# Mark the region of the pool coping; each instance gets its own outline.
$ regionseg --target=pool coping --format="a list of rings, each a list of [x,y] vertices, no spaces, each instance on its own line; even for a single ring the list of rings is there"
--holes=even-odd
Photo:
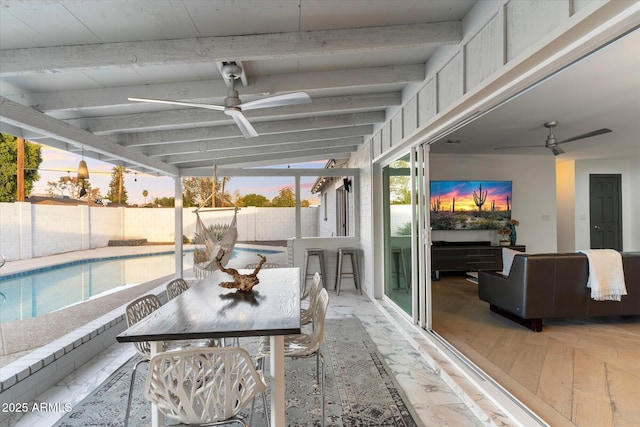
[[[147,257],[175,254],[174,250],[169,251],[157,252],[141,254],[121,255],[107,257],[85,258],[87,259],[76,260],[54,265],[40,267],[33,269],[12,273],[8,273],[5,275],[0,275],[0,280],[9,280],[32,274],[36,274],[71,266],[85,264],[93,262],[107,261],[121,259],[126,259]],[[190,250],[184,250],[185,253],[194,252],[191,248]]]
[[[125,330],[127,326],[125,312],[127,304],[124,304],[65,335],[54,340],[49,343],[30,352],[0,369],[0,404],[31,401],[116,342],[116,336]],[[170,275],[153,281],[157,283],[156,287],[146,293],[155,293],[164,304],[166,300],[165,286],[167,282],[174,276]],[[10,413],[0,413],[0,422],[14,414]]]

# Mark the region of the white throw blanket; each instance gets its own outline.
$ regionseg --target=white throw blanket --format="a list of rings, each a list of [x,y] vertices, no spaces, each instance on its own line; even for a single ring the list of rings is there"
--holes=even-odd
[[[622,263],[622,257],[620,253],[611,249],[596,249],[594,250],[581,250],[577,252],[583,253],[587,256],[589,268],[589,277],[587,283],[587,287],[591,289],[591,298],[600,301],[608,300],[615,301],[621,301],[621,296],[627,294]]]

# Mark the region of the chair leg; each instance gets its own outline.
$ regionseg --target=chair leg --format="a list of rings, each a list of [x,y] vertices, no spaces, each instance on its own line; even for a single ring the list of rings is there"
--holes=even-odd
[[[266,392],[263,392],[263,403],[264,407],[265,415],[267,419],[267,425],[270,426],[270,420],[268,412],[268,408],[266,396]],[[256,369],[262,372],[264,376],[264,357],[259,357],[261,358],[256,359]],[[251,427],[253,418],[255,405],[255,396],[252,402],[250,417],[249,424]]]
[[[262,395],[264,410],[264,412],[267,424],[267,427],[270,427],[270,424],[269,407],[266,392],[263,392]]]
[[[266,392],[262,392],[262,398],[265,417],[266,419],[267,427],[270,427],[269,407]],[[249,426],[253,425],[252,424],[255,407],[255,396],[252,402],[250,415],[249,422]]]
[[[150,360],[142,359],[135,364],[131,376],[131,380],[130,384],[128,400],[126,409],[124,427],[128,427],[130,412],[133,393],[134,386],[135,384],[135,380],[137,369],[141,363],[148,363]]]
[[[335,286],[336,295],[339,295],[340,291],[341,282],[342,270],[342,265],[343,257],[341,253],[339,253],[338,256],[336,269],[336,273]]]
[[[355,287],[358,289],[361,295],[363,294],[362,289],[360,285],[360,280],[358,268],[358,264],[359,262],[357,254],[355,252],[351,254],[352,270],[353,274]]]
[[[318,354],[321,360],[321,370],[320,379],[321,399],[321,403],[322,407],[321,410],[322,424],[320,424],[324,427],[325,425],[325,403],[324,380],[324,357],[318,350]]]

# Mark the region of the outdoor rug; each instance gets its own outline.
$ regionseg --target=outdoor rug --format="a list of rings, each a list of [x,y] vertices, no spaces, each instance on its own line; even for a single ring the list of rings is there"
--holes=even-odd
[[[328,426],[422,426],[404,400],[402,393],[363,326],[357,318],[340,319],[327,319],[322,350],[325,357],[325,375],[326,421]],[[134,356],[107,379],[102,384],[61,419],[55,426],[123,426],[131,371],[139,356]],[[285,362],[286,374],[286,416],[288,426],[319,426],[321,417],[321,397],[319,387],[315,385],[315,358],[297,359],[287,358]],[[144,383],[148,364],[141,364],[138,370],[129,426],[150,426],[150,405],[143,395]],[[253,426],[266,426],[261,398],[256,398]],[[257,345],[257,339],[241,338],[241,345],[254,355]],[[165,425],[177,423],[165,418]],[[249,410],[244,413],[248,422]]]

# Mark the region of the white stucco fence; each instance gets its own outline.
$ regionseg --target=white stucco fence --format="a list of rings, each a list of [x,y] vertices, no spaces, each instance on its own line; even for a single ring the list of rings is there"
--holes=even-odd
[[[0,252],[7,261],[21,260],[67,252],[107,246],[110,240],[145,239],[149,242],[162,243],[175,241],[175,229],[174,224],[175,212],[174,208],[123,208],[76,206],[57,206],[33,204],[26,202],[0,203]],[[295,237],[296,227],[295,208],[266,208],[246,207],[238,211],[237,225],[239,241],[259,241],[284,240]],[[318,207],[301,208],[302,237],[314,237],[318,235]],[[204,224],[229,224],[233,216],[233,211],[207,211],[200,214]],[[183,214],[183,235],[192,239],[196,226],[196,216],[193,212],[194,208],[185,208]]]

